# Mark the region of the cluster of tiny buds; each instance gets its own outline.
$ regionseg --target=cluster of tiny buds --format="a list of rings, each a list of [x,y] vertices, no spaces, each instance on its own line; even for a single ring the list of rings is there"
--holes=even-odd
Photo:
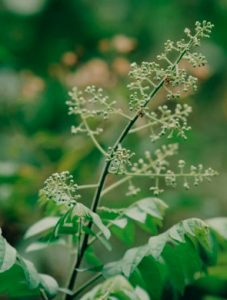
[[[209,38],[211,33],[212,29],[214,26],[211,22],[208,22],[204,20],[205,21],[199,22],[198,20],[195,24],[195,34],[192,34],[191,30],[189,28],[185,28],[184,33],[185,31],[186,36],[192,41],[192,45],[195,46],[199,46],[200,44],[200,38]]]
[[[83,133],[87,134],[88,136],[92,133],[94,135],[101,135],[99,134],[103,133],[103,128],[98,127],[93,130],[91,129],[88,131],[85,127],[83,123],[82,123],[78,126],[71,126],[71,130],[72,134]]]
[[[157,60],[164,61],[165,64],[162,66],[154,62],[142,62],[140,66],[135,63],[131,64],[131,70],[129,75],[132,81],[128,86],[129,90],[133,92],[130,94],[129,108],[136,111],[145,105],[149,99],[152,90],[156,88],[160,81],[164,81],[164,86],[167,91],[167,99],[176,99],[180,98],[182,94],[192,90],[194,92],[197,88],[197,78],[187,74],[186,70],[179,68],[179,60],[173,61],[170,52],[182,53],[179,57],[189,60],[193,67],[205,66],[206,60],[205,56],[200,53],[195,52],[191,52],[191,48],[200,44],[200,38],[209,37],[213,25],[209,22],[205,21],[201,23],[196,21],[195,28],[195,32],[193,35],[188,28],[185,29],[185,33],[189,41],[182,39],[175,43],[168,39],[164,45],[164,52],[157,56]]]
[[[186,93],[189,91],[196,91],[197,89],[197,83],[198,79],[192,75],[188,75],[186,71],[183,69],[177,69],[179,70],[171,71],[167,76],[166,74],[166,78],[164,82],[164,87],[167,92],[167,99],[169,100],[174,99],[178,99],[181,97],[182,93]]]
[[[88,86],[82,91],[75,86],[69,94],[72,99],[66,102],[69,107],[69,114],[74,114],[83,115],[83,117],[101,117],[104,119],[108,119],[110,114],[117,110],[114,108],[116,101],[109,102],[109,97],[104,95],[102,88],[98,88],[93,85],[92,86]]]
[[[191,128],[187,123],[187,119],[189,115],[192,111],[192,109],[189,105],[185,104],[177,104],[174,111],[170,110],[167,105],[159,106],[157,112],[145,112],[145,116],[149,119],[150,123],[149,127],[151,131],[150,137],[152,142],[153,142],[159,139],[163,136],[167,134],[167,138],[171,138],[175,132],[177,136],[179,136],[185,139],[187,138],[186,134]]]
[[[112,101],[111,103],[108,103],[109,98],[108,96],[104,96],[102,88],[97,88],[96,86],[92,85],[93,86],[88,86],[84,89],[86,93],[91,95],[92,96],[88,98],[88,103],[101,105],[100,109],[94,109],[93,112],[94,116],[101,116],[105,119],[107,119],[109,118],[109,114],[113,112],[114,110],[113,106],[116,104],[116,101]]]
[[[176,187],[177,181],[178,178],[182,178],[184,188],[189,190],[190,186],[189,181],[195,186],[204,181],[205,179],[209,181],[213,176],[217,175],[217,172],[210,168],[206,169],[205,170],[201,164],[197,166],[191,166],[189,171],[185,171],[185,166],[186,164],[184,160],[179,160],[178,165],[179,171],[175,171],[168,169],[169,165],[169,162],[167,158],[176,154],[178,149],[178,144],[172,144],[168,145],[165,145],[160,149],[155,150],[155,157],[153,158],[150,151],[146,151],[144,158],[140,158],[137,162],[133,163],[131,167],[131,171],[126,173],[132,178],[139,176],[144,176],[153,179],[154,183],[149,189],[153,191],[154,195],[158,195],[164,191],[164,187],[160,188],[160,180],[163,178],[166,186]],[[127,195],[134,195],[139,192],[139,188],[135,187],[130,180]]]
[[[176,185],[176,181],[177,177],[182,177],[184,181],[182,186],[186,189],[190,189],[190,185],[188,180],[191,178],[193,180],[192,185],[197,186],[206,179],[206,180],[210,181],[213,176],[217,175],[217,172],[215,171],[211,168],[204,170],[204,168],[202,164],[197,165],[199,166],[195,166],[191,165],[189,173],[184,171],[186,164],[184,160],[179,160],[178,163],[178,167],[181,171],[179,173],[175,173],[169,169],[166,173],[165,178],[165,182],[167,186],[170,186],[175,187]]]
[[[89,93],[94,95],[95,98],[94,101],[97,101],[100,96],[101,98],[103,94],[103,90],[104,89],[100,88],[97,89],[95,85],[90,85],[92,86],[88,86],[85,88],[85,92]],[[107,96],[106,101],[108,98]]]
[[[165,177],[165,182],[167,187],[168,186],[175,187],[176,185],[176,176],[174,172],[170,170],[167,170]]]
[[[41,197],[44,196],[48,201],[48,199],[53,201],[58,205],[64,205],[69,208],[73,207],[77,203],[77,199],[79,199],[81,195],[77,194],[78,186],[78,185],[74,183],[73,177],[68,171],[64,171],[64,172],[52,174],[44,183],[44,185],[43,189],[41,189],[40,193]]]
[[[165,134],[169,139],[175,134],[186,139],[186,132],[191,129],[187,122],[187,119],[192,110],[187,104],[177,104],[174,110],[169,109],[167,105],[160,106],[156,112],[150,112],[147,104],[161,87],[165,89],[167,99],[177,99],[197,89],[197,78],[189,74],[186,69],[182,68],[180,64],[181,59],[186,59],[194,68],[206,65],[206,57],[200,53],[192,51],[194,47],[200,45],[200,39],[209,36],[213,26],[210,22],[204,21],[195,23],[195,29],[193,33],[187,27],[185,30],[186,38],[175,42],[168,39],[164,45],[164,51],[156,57],[160,64],[153,62],[143,62],[139,65],[134,62],[131,66],[131,70],[129,74],[132,82],[127,86],[131,92],[129,104],[129,109],[145,119],[148,123],[131,129],[129,133],[135,132],[144,128],[149,128],[151,131],[151,140],[155,141]],[[110,102],[108,97],[104,95],[103,90],[92,85],[87,87],[82,91],[75,87],[69,94],[72,99],[67,102],[70,114],[80,115],[81,119],[81,125],[72,127],[72,133],[82,132],[90,136],[95,144],[106,157],[106,161],[110,161],[108,172],[115,174],[124,174],[130,177],[127,195],[135,195],[141,190],[134,186],[131,179],[135,176],[149,176],[154,182],[154,186],[149,187],[156,196],[164,190],[158,186],[161,178],[167,186],[175,187],[179,176],[183,178],[183,185],[187,190],[190,186],[188,180],[189,178],[196,186],[205,179],[208,180],[217,173],[211,168],[204,170],[203,165],[191,166],[189,171],[185,172],[185,163],[182,159],[178,163],[178,172],[170,171],[168,158],[177,153],[177,144],[164,146],[160,149],[154,151],[154,158],[149,151],[145,151],[145,156],[132,164],[131,160],[135,153],[128,149],[124,148],[119,144],[117,148],[109,148],[107,153],[102,148],[95,137],[104,130],[101,128],[91,129],[89,125],[88,118],[100,117],[102,119],[108,119],[111,114],[117,113],[131,120],[131,118],[115,107],[116,101]],[[47,198],[54,200],[58,204],[64,204],[70,207],[75,206],[77,198],[81,197],[76,192],[78,188],[70,174],[66,172],[58,174],[53,174],[45,183],[43,191]]]
[[[176,154],[178,149],[178,144],[170,144],[168,145],[164,145],[160,148],[162,149],[157,149],[154,154],[155,154],[155,158],[153,158],[150,152],[151,151],[145,151],[144,159],[140,158],[137,162],[133,163],[131,170],[133,172],[142,174],[145,173],[153,173],[153,171],[156,173],[165,170],[169,163],[168,164],[167,158]]]
[[[127,167],[132,165],[131,160],[131,158],[136,154],[129,149],[123,148],[120,144],[117,149],[114,151],[112,156],[109,155],[107,159],[111,159],[111,163],[108,172],[114,174],[123,174],[126,172],[127,168]],[[111,154],[113,150],[112,149],[110,146],[107,152]]]
[[[193,67],[193,68],[205,66],[207,63],[206,57],[201,53],[195,52],[188,52],[184,55],[184,59],[188,60],[189,62]]]
[[[170,40],[167,40],[164,44],[165,53],[167,53],[171,52],[171,51],[176,49],[174,42]]]
[[[204,179],[210,181],[212,177],[217,175],[217,172],[210,168],[204,170],[203,166],[201,164],[196,167],[197,166],[191,166],[189,172],[185,173],[184,170],[185,165],[185,161],[181,160],[178,162],[178,166],[180,170],[180,172],[178,173],[171,170],[167,170],[163,173],[160,173],[155,176],[155,183],[153,187],[152,185],[149,189],[153,191],[154,195],[158,195],[164,191],[164,189],[159,187],[160,179],[159,181],[158,175],[160,178],[164,176],[164,180],[167,187],[168,186],[175,188],[177,183],[177,178],[182,178],[183,180],[183,186],[186,190],[190,189],[190,186],[189,179],[191,179],[194,186],[198,186],[198,184],[204,181]]]
[[[133,184],[131,180],[130,179],[128,187],[128,191],[126,192],[126,196],[136,196],[141,190],[141,189]]]
[[[195,29],[196,33],[198,33],[200,37],[210,37],[210,32],[211,34],[212,29],[214,26],[215,25],[210,22],[205,20],[201,22],[197,21],[196,21],[195,25]]]

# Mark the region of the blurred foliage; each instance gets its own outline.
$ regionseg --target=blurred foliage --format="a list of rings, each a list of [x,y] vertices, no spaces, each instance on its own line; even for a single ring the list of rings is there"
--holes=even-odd
[[[203,217],[211,217],[225,214],[227,210],[225,195],[225,184],[227,177],[226,146],[227,92],[226,82],[227,76],[226,58],[227,48],[227,37],[225,30],[227,23],[227,0],[176,0],[172,1],[128,0],[105,1],[101,0],[73,0],[69,1],[57,0],[1,0],[0,6],[0,135],[0,225],[9,242],[16,244],[28,226],[39,218],[42,213],[37,207],[38,190],[42,187],[43,182],[52,172],[70,170],[79,184],[94,183],[94,175],[98,175],[100,155],[87,139],[70,136],[70,127],[75,120],[68,117],[65,102],[68,98],[67,91],[74,85],[83,86],[92,83],[108,89],[108,93],[120,101],[123,94],[127,100],[127,91],[123,88],[131,61],[150,60],[158,53],[164,41],[169,38],[179,37],[183,28],[192,24],[197,20],[206,19],[215,24],[214,32],[210,41],[203,44],[203,50],[208,59],[209,68],[201,68],[196,74],[200,79],[201,87],[196,95],[187,99],[193,107],[194,112],[191,121],[193,129],[187,141],[174,138],[181,146],[181,156],[193,163],[201,162],[218,170],[221,175],[212,182],[189,192],[179,190],[166,192],[163,197],[170,207],[167,224],[192,216]],[[120,199],[106,198],[103,201],[120,207],[124,198],[124,191],[121,187],[119,191]],[[115,128],[110,128],[104,137],[104,142],[111,142],[116,135]],[[90,191],[86,196],[86,203],[90,203]],[[126,198],[124,207],[134,199]],[[137,150],[143,151],[146,145],[141,144]],[[140,197],[147,196],[147,192],[143,191]]]

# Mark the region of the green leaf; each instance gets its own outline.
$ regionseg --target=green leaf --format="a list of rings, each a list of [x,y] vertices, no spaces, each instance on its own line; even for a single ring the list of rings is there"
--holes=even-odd
[[[57,240],[45,241],[40,241],[32,243],[26,248],[26,252],[30,252],[42,250],[48,247],[53,246],[61,245],[64,246],[66,245],[66,241],[62,239],[55,239]]]
[[[143,300],[149,300],[150,298],[149,296],[145,290],[138,286],[136,286],[135,291],[136,296],[137,294],[138,299]]]
[[[55,279],[52,277],[48,275],[44,274],[39,274],[42,287],[45,291],[48,296],[52,298],[52,297],[56,296],[56,295],[58,291],[58,285]]]
[[[0,235],[0,260],[1,264],[0,281],[0,295],[6,295],[10,297],[19,297],[36,296],[40,296],[40,290],[42,289],[45,293],[51,297],[57,295],[58,286],[57,282],[49,276],[45,275],[40,275],[36,270],[34,266],[30,261],[26,260],[19,255],[13,247],[9,245],[7,241]]]
[[[157,261],[151,256],[149,256],[144,258],[141,262],[140,267],[135,270],[130,277],[130,281],[134,285],[138,284],[140,286],[148,292],[152,299],[155,298],[161,298],[165,284],[167,272],[166,273],[165,267],[162,262]],[[151,283],[151,279],[152,277],[152,281]]]
[[[188,240],[187,242],[179,244],[177,247],[172,247],[169,245],[166,246],[163,252],[163,256],[166,264],[168,268],[169,273],[171,276],[169,278],[172,283],[182,295],[185,286],[190,283],[193,282],[195,274],[200,272],[203,268],[203,263],[197,252],[196,252],[192,243]]]
[[[16,260],[16,250],[9,244],[7,242],[2,236],[0,230],[0,273],[4,272],[12,267]]]
[[[102,261],[98,258],[94,250],[94,247],[91,246],[87,247],[87,248],[85,252],[85,259],[88,264],[94,266],[98,266],[102,265]]]
[[[97,214],[93,212],[88,208],[82,204],[81,203],[77,203],[74,207],[72,212],[72,216],[75,217],[79,217],[83,218],[88,221],[90,220],[94,221],[93,222],[102,233],[106,239],[109,239],[110,237],[110,232],[108,228],[103,224],[101,219],[98,214]]]
[[[146,198],[136,202],[130,207],[125,211],[125,215],[132,219],[141,223],[145,223],[147,216],[150,216],[157,219],[161,220],[163,219],[163,215],[167,207],[167,206],[164,202],[157,198]]]
[[[120,239],[124,241],[128,244],[132,244],[134,239],[135,231],[135,224],[139,225],[140,228],[153,234],[157,234],[157,228],[161,226],[164,214],[167,206],[164,202],[157,198],[145,198],[134,203],[127,208],[123,209],[113,209],[102,207],[100,209],[100,214],[103,220],[111,224],[110,228],[113,233]]]
[[[97,234],[96,233],[91,227],[90,229],[87,225],[86,228],[84,225],[83,229],[84,233],[86,233],[92,236],[97,238],[104,247],[109,251],[113,250],[112,249],[112,247],[108,240],[104,239],[106,238],[102,236],[103,235]]]
[[[46,234],[49,231],[55,227],[59,219],[59,217],[45,217],[34,224],[27,230],[24,237],[25,239],[38,236],[38,235],[42,235]]]
[[[65,235],[71,234],[69,235],[78,233],[79,229],[78,225],[80,221],[82,224],[82,229],[85,229],[87,225],[91,220],[93,223],[103,235],[106,239],[110,239],[110,232],[108,228],[104,225],[100,217],[96,213],[92,212],[89,208],[82,204],[77,202],[75,206],[71,208],[56,222],[54,230],[54,236],[57,237],[58,235],[67,234]]]
[[[7,295],[10,297],[19,297],[36,296],[40,296],[40,289],[44,290],[45,293],[51,297],[55,296],[58,291],[58,285],[56,281],[51,277],[43,274],[39,274],[35,269],[34,265],[30,262],[20,257],[10,270],[0,274],[0,295]]]
[[[133,243],[135,236],[135,227],[132,221],[127,219],[128,218],[119,218],[121,219],[117,219],[110,222],[114,225],[111,226],[112,233],[116,235],[116,237],[123,241],[128,245],[130,245]]]
[[[206,222],[214,232],[217,235],[224,240],[227,241],[227,218],[225,217],[220,217],[218,218],[214,218],[206,220]]]
[[[98,285],[89,292],[82,297],[81,300],[99,300],[103,299],[103,300],[107,299],[116,300],[149,300],[149,297],[145,291],[138,287],[134,288],[133,287],[128,281],[127,279],[122,276],[119,275],[112,278],[106,280],[102,283]]]
[[[140,281],[144,284],[146,289],[152,297],[152,299],[159,299],[163,289],[167,283],[167,277],[171,287],[179,292],[182,292],[185,286],[193,281],[196,274],[201,273],[204,269],[205,262],[200,250],[201,247],[205,253],[210,253],[211,249],[210,240],[210,232],[206,223],[198,219],[188,219],[177,224],[165,232],[159,235],[150,238],[145,245],[127,250],[125,254],[121,260],[107,264],[103,269],[103,274],[105,277],[114,276],[121,274],[133,281],[133,284],[136,284],[136,279],[135,272],[140,272]],[[159,277],[159,290],[155,289],[150,283],[154,281]]]
[[[39,286],[40,282],[40,278],[39,275],[34,266],[31,262],[20,257],[18,257],[18,262],[21,268],[23,269],[26,280],[30,289],[35,289]]]
[[[53,238],[56,238],[60,235],[65,235],[70,234],[70,235],[74,234],[78,232],[78,224],[73,220],[71,215],[72,213],[72,208],[71,208],[61,217],[59,219],[54,228],[53,233]]]
[[[98,214],[92,212],[91,214],[90,212],[94,225],[96,225],[98,229],[102,232],[103,236],[107,239],[109,239],[111,234],[110,233],[109,229],[103,224],[101,219]]]

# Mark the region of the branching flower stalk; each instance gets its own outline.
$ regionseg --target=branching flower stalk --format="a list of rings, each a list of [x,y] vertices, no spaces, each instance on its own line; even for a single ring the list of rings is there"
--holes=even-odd
[[[145,112],[144,115],[146,119],[145,125],[138,126],[130,130],[129,134],[135,133],[139,131],[147,128],[151,128],[151,133],[150,137],[153,142],[157,140],[168,132],[168,138],[171,138],[176,131],[177,135],[186,139],[187,138],[186,133],[192,128],[187,125],[187,119],[192,110],[190,106],[186,104],[182,105],[178,103],[175,108],[175,111],[173,112],[169,109],[167,105],[165,105],[158,107],[159,113],[153,112]],[[148,118],[148,123],[147,121]],[[158,133],[157,131],[158,128]]]
[[[167,185],[175,186],[176,177],[182,177],[186,180],[187,177],[193,177],[196,184],[203,180],[204,177],[208,179],[216,173],[210,169],[204,171],[201,166],[191,168],[190,172],[184,172],[184,162],[179,162],[180,173],[175,173],[162,165],[156,166],[155,172],[148,167],[136,170],[136,166],[131,163],[131,159],[134,154],[122,146],[125,139],[129,133],[135,132],[146,127],[153,127],[160,122],[161,126],[161,132],[152,135],[152,141],[169,131],[170,137],[174,130],[178,130],[179,135],[185,137],[185,133],[189,128],[186,123],[185,119],[189,112],[181,114],[178,106],[174,114],[170,116],[167,107],[160,108],[163,116],[159,121],[157,116],[149,111],[148,104],[163,87],[167,94],[167,99],[178,99],[182,93],[186,93],[190,90],[196,90],[196,86],[197,79],[189,74],[178,65],[182,59],[188,60],[195,67],[204,65],[205,61],[204,56],[199,53],[191,51],[193,47],[199,46],[201,37],[209,37],[213,25],[209,22],[203,21],[202,23],[196,22],[194,36],[189,29],[184,30],[188,41],[182,40],[175,43],[171,41],[165,42],[165,51],[156,58],[163,63],[163,67],[156,63],[142,63],[140,67],[134,63],[131,67],[130,77],[134,80],[129,85],[129,90],[133,93],[130,95],[129,110],[136,112],[132,118],[118,108],[115,108],[115,102],[108,102],[108,98],[103,95],[103,91],[92,86],[85,89],[84,93],[75,88],[71,94],[71,99],[68,103],[71,114],[80,115],[82,123],[77,127],[72,128],[73,133],[82,132],[87,134],[92,140],[94,144],[105,157],[105,163],[103,167],[91,205],[91,212],[96,213],[102,195],[112,188],[111,187],[104,188],[107,176],[111,172],[117,175],[125,175],[118,183],[113,184],[112,189],[136,176],[154,177],[156,184],[153,188],[154,193],[158,194],[160,190],[157,184],[160,177],[164,177]],[[89,125],[88,119],[96,117],[104,119],[108,119],[110,115],[116,113],[124,117],[128,122],[111,148],[106,152],[95,137],[103,131],[98,127],[93,130]],[[91,230],[94,220],[90,219],[87,225],[87,233],[84,233],[77,255],[72,274],[68,284],[68,289],[73,290],[77,279],[78,271],[89,243],[89,231]],[[134,129],[133,128],[139,118],[145,116],[150,120],[148,124]],[[66,295],[67,300],[75,298],[70,295]],[[172,62],[172,56],[173,52],[177,57]],[[94,108],[97,104],[99,108]],[[154,168],[154,163],[150,167]],[[86,105],[90,105],[89,109]],[[131,166],[131,170],[127,169]]]

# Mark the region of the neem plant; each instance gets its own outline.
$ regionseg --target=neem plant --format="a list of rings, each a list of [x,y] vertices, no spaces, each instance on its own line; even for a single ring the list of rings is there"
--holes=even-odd
[[[168,40],[164,46],[164,52],[157,56],[158,62],[144,62],[140,65],[133,63],[129,75],[132,82],[128,85],[130,96],[128,111],[118,107],[116,101],[110,101],[101,88],[89,86],[82,91],[75,87],[70,94],[71,99],[67,103],[70,113],[80,120],[79,126],[72,128],[72,132],[85,134],[94,144],[103,156],[103,167],[97,184],[78,185],[68,171],[51,175],[45,182],[40,194],[40,201],[50,215],[32,226],[25,235],[26,240],[33,238],[28,250],[37,250],[59,242],[71,247],[76,260],[70,268],[69,280],[65,288],[60,288],[54,279],[48,275],[38,274],[33,265],[18,254],[14,248],[10,246],[4,238],[0,236],[0,294],[23,298],[36,296],[45,299],[53,298],[59,293],[63,299],[112,299],[116,300],[179,299],[183,297],[186,287],[195,285],[204,278],[209,265],[214,264],[218,245],[227,239],[224,227],[227,223],[226,219],[222,218],[204,221],[194,218],[185,220],[175,225],[165,232],[158,234],[167,205],[158,198],[166,186],[175,187],[179,181],[187,190],[192,185],[197,185],[204,180],[210,180],[216,173],[212,168],[207,169],[200,165],[187,167],[185,161],[180,160],[174,170],[169,167],[169,158],[176,154],[178,149],[177,144],[165,143],[159,150],[145,151],[144,157],[137,158],[137,153],[127,147],[127,139],[141,131],[148,131],[150,142],[160,142],[162,137],[170,139],[174,134],[186,139],[189,127],[186,121],[192,109],[186,104],[178,103],[178,99],[197,89],[197,78],[189,74],[184,66],[200,67],[207,63],[202,53],[194,52],[194,48],[198,47],[202,38],[209,37],[213,24],[204,20],[202,23],[196,21],[194,33],[185,28],[186,38],[176,42]],[[147,243],[127,250],[120,260],[103,264],[95,252],[95,243],[100,242],[108,251],[112,251],[110,240],[112,234],[120,240],[133,243],[134,232],[136,227],[150,235]],[[137,196],[140,191],[139,182],[140,177],[149,179],[149,197],[132,203],[128,208],[111,208],[99,206],[103,196],[114,191],[121,185],[128,183],[127,195]],[[123,119],[126,124],[113,145],[109,147],[103,147],[98,138],[105,128],[99,128],[107,119],[109,123],[113,115]],[[81,189],[95,189],[90,209],[84,205],[80,193]],[[164,99],[176,99],[177,104],[155,106],[156,96],[160,91]],[[80,286],[76,283],[81,272],[96,273]],[[115,120],[114,126],[121,123]],[[112,179],[107,182],[109,175]]]

